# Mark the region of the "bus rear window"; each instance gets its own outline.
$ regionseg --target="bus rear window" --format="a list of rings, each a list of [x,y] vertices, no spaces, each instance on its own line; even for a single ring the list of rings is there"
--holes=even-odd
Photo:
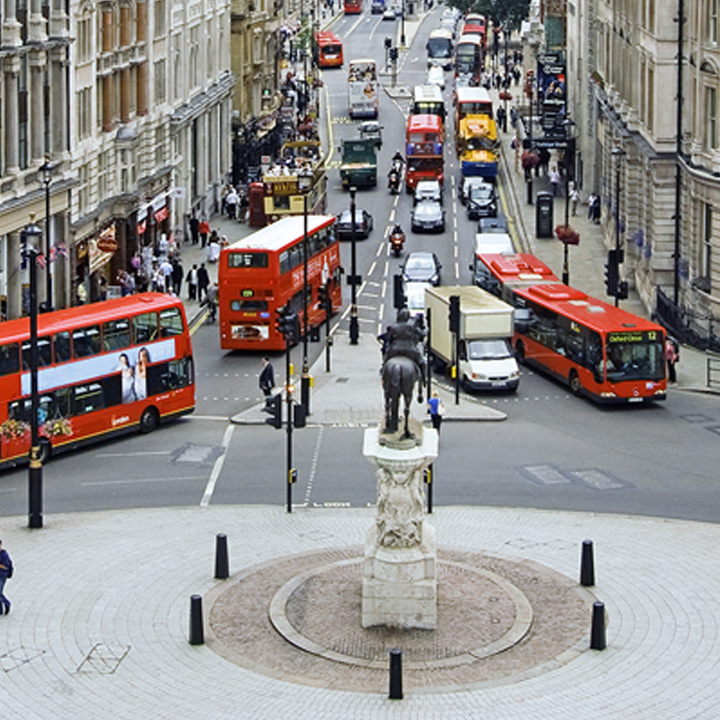
[[[268,302],[263,300],[253,299],[237,299],[230,302],[230,309],[235,312],[260,312],[268,310]]]
[[[268,268],[268,254],[264,252],[230,252],[228,255],[228,267],[236,269],[239,268]]]

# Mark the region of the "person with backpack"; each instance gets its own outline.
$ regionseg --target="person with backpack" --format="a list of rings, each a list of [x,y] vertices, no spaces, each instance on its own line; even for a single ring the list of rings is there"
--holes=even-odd
[[[2,548],[2,542],[0,539],[0,614],[9,614],[11,607],[11,602],[4,594],[4,588],[6,581],[12,577],[13,573],[13,564],[9,554],[6,550]]]

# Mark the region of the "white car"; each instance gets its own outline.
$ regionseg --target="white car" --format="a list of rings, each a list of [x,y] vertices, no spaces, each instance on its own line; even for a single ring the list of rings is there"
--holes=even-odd
[[[409,281],[405,283],[404,288],[408,310],[411,316],[414,317],[419,315],[424,316],[425,310],[425,289],[432,287],[431,283],[419,281]]]
[[[382,19],[385,20],[395,20],[396,18],[396,13],[394,9],[389,7],[383,12]]]
[[[442,67],[436,65],[431,67],[428,71],[427,77],[426,84],[431,85],[436,85],[444,90],[445,86],[445,75]]]

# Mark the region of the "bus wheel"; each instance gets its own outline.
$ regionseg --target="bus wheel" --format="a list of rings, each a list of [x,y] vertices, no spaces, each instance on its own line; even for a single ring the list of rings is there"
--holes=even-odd
[[[569,384],[571,392],[576,395],[579,395],[581,391],[581,385],[579,377],[576,371],[572,370],[570,374],[569,379]]]
[[[525,353],[524,346],[522,342],[518,342],[515,349],[516,359],[518,363],[524,365],[525,363]]]
[[[45,437],[41,437],[39,440],[39,458],[40,462],[44,465],[48,462],[51,456],[52,452],[52,447],[51,443],[49,439]]]
[[[156,429],[159,423],[159,418],[157,410],[153,407],[148,407],[143,412],[140,419],[140,432],[144,434],[149,433]]]

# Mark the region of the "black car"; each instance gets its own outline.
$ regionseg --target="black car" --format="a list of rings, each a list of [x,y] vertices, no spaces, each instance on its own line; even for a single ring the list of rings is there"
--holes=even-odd
[[[460,201],[463,205],[467,205],[467,197],[471,188],[487,184],[487,180],[480,176],[462,176],[459,185],[459,197]]]
[[[356,239],[360,239],[368,237],[373,228],[373,219],[369,212],[363,209],[355,208],[355,235]],[[350,209],[345,209],[336,219],[336,232],[339,240],[352,239],[352,219]]]
[[[404,282],[428,282],[436,286],[440,284],[440,275],[441,265],[435,253],[427,252],[411,252],[401,267]]]
[[[443,232],[445,229],[445,214],[440,202],[433,200],[422,200],[415,205],[411,213],[411,227],[412,231],[421,232]]]
[[[467,216],[471,219],[476,219],[482,217],[495,217],[497,214],[497,198],[495,186],[488,183],[474,186],[469,189],[466,201]]]

